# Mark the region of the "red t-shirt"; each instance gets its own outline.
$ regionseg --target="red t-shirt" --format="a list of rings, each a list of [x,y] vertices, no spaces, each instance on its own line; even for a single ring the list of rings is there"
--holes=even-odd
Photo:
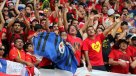
[[[28,36],[33,35],[35,32],[36,31],[30,30],[28,32]]]
[[[87,38],[83,41],[83,45],[82,50],[84,51],[88,51],[88,53],[91,65],[93,66],[97,66],[104,65],[102,54],[102,42],[105,38],[106,37],[102,34],[104,33],[97,35],[96,35],[94,39],[90,39],[89,37]]]
[[[22,59],[23,60],[25,60],[25,56],[26,54],[24,50],[18,50],[18,49],[14,47],[14,48],[11,49],[9,53],[9,60],[14,61],[14,59],[18,57]]]
[[[77,60],[79,65],[80,65],[81,57],[81,52],[82,40],[80,38],[76,37],[74,37],[68,34],[67,38],[67,42],[69,42],[75,49],[75,56]]]
[[[126,67],[123,67],[119,65],[111,65],[111,71],[116,73],[124,73],[125,74],[129,73],[129,61],[130,61],[130,56],[127,53],[125,54],[125,53],[123,53],[122,51],[119,50],[112,50],[109,55],[109,58],[112,58],[114,61],[120,61],[120,60],[126,63],[128,65]],[[126,51],[127,52],[127,51]]]
[[[35,56],[30,54],[31,53],[26,53],[26,54],[25,58],[27,62],[36,63],[37,60]]]
[[[131,57],[133,62],[134,61],[136,60],[136,47],[134,46],[128,46],[128,49],[130,49],[128,52],[128,53]],[[132,69],[131,68],[131,72],[134,74],[136,74],[136,68]]]

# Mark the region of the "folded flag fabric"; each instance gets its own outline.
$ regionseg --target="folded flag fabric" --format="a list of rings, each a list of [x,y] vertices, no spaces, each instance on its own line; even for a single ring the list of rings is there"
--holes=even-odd
[[[7,76],[29,76],[29,75],[25,67],[25,65],[15,62],[9,61],[4,59],[0,59],[0,70],[1,74],[0,72],[1,75],[0,76],[4,75]]]
[[[48,58],[50,60],[55,64],[56,68],[58,68],[64,70],[71,71],[69,72],[75,73],[77,68],[77,62],[72,50],[70,46],[65,44],[65,43],[61,37],[57,35],[53,32],[47,33],[48,32],[43,32],[39,34],[37,35],[39,36],[34,37],[32,41],[34,46],[34,53],[41,56]]]

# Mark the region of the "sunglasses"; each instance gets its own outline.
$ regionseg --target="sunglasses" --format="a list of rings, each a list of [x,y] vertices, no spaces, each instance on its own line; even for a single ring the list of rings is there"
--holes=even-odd
[[[4,50],[4,48],[0,48],[0,50]]]
[[[9,10],[5,10],[3,11],[7,11]]]

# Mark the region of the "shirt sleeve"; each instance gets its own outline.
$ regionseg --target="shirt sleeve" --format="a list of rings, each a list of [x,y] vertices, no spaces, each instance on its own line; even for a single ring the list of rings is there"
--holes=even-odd
[[[9,54],[9,58],[11,61],[15,61],[13,60],[18,57],[18,54],[16,50],[12,49],[13,50],[10,50]]]
[[[114,51],[115,50],[112,50],[109,55],[108,57],[114,59],[115,57],[115,55],[113,54],[115,54]]]

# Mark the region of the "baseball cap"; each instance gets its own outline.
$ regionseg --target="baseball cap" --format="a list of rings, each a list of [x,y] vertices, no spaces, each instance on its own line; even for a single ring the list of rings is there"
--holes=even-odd
[[[133,36],[131,40],[136,40],[136,36]]]

